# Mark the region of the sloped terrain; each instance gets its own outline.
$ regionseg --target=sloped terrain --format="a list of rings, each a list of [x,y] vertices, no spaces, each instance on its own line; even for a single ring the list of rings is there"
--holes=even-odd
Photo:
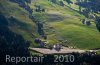
[[[36,43],[34,43],[34,39],[37,38],[39,38],[45,41],[46,41],[46,45],[50,45],[58,43],[69,46],[72,46],[78,48],[86,49],[90,49],[99,48],[100,46],[100,34],[96,28],[96,26],[93,20],[92,19],[91,24],[90,26],[82,24],[81,19],[83,19],[86,17],[83,15],[79,13],[81,12],[78,12],[78,5],[73,4],[70,8],[70,5],[64,1],[63,2],[67,5],[63,6],[59,5],[59,3],[52,3],[51,1],[45,0],[32,0],[32,2],[27,5],[33,10],[32,14],[31,14],[26,10],[22,7],[19,6],[18,3],[13,2],[9,1],[6,1],[0,2],[0,10],[6,17],[9,21],[9,27],[12,31],[22,35],[25,39],[31,43],[30,47],[36,47],[39,45]],[[37,21],[43,24],[43,29],[44,33],[47,37],[47,39],[45,40],[43,39],[37,30]],[[36,12],[37,5],[38,6],[40,6],[45,9],[45,12]],[[34,16],[34,18],[33,19],[29,18],[29,14],[30,15]]]
[[[10,29],[14,32],[23,36],[24,38],[25,39],[30,42],[34,45],[35,45],[33,39],[34,39],[33,36],[37,35],[36,30],[36,26],[34,22],[29,18],[29,13],[18,5],[18,4],[13,2],[7,1],[1,1],[0,4],[0,12],[3,13],[3,14],[7,19],[9,22],[8,26],[9,28]],[[0,21],[2,25],[2,23],[4,21]]]

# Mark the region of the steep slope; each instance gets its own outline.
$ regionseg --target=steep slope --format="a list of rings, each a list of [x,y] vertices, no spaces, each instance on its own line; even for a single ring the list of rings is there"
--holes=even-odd
[[[44,0],[38,0],[37,2],[33,2],[30,6],[34,9],[34,4],[43,6],[46,10],[46,12],[44,13],[39,13],[42,14],[40,15],[45,14],[43,15],[45,20],[47,21],[45,22],[49,25],[45,28],[47,28],[46,33],[48,37],[49,38],[47,39],[52,41],[52,43],[60,43],[65,42],[66,39],[69,42],[65,44],[66,43],[62,43],[65,45],[76,46],[74,47],[89,49],[99,48],[100,46],[100,37],[99,39],[100,35],[100,34],[96,28],[95,24],[93,20],[89,20],[91,21],[91,25],[90,26],[82,24],[81,19],[84,19],[85,18],[84,15],[80,14],[77,9],[76,7],[76,11],[74,7],[70,8],[72,7],[69,7],[69,5],[61,6],[58,5],[46,0],[42,1]],[[78,7],[78,6],[74,4],[74,5]],[[53,42],[54,41],[56,40],[56,42]],[[33,13],[34,15],[34,12]]]
[[[34,39],[38,37],[45,41],[46,41],[47,46],[58,43],[69,46],[73,46],[79,48],[86,49],[90,49],[99,48],[100,46],[100,34],[97,30],[94,21],[92,21],[90,26],[82,24],[82,22],[80,20],[85,18],[86,17],[78,12],[78,6],[76,5],[75,4],[70,7],[70,5],[64,1],[63,1],[66,5],[63,6],[59,5],[58,0],[57,3],[52,2],[49,0],[31,0],[33,1],[29,4],[28,4],[33,11],[33,13],[31,15],[35,18],[31,18],[30,20],[29,15],[30,15],[28,11],[27,11],[22,7],[19,6],[18,3],[11,2],[5,1],[6,2],[1,2],[0,7],[0,11],[6,16],[10,23],[9,26],[10,29],[15,32],[22,35],[25,39],[31,42],[31,46],[37,47],[37,45],[38,44],[34,43]],[[43,25],[43,30],[46,36],[47,36],[47,40],[44,40],[41,36],[37,30],[37,22],[42,23]],[[37,12],[36,10],[40,5],[40,9],[45,9],[45,12]],[[75,7],[77,8],[74,8]]]
[[[4,0],[5,1],[1,1],[0,4],[0,13],[2,13],[7,19],[8,21],[9,19],[9,27],[8,25],[9,29],[10,29],[14,32],[23,36],[24,38],[25,39],[30,42],[33,47],[35,45],[36,46],[35,42],[34,44],[34,37],[32,36],[37,36],[36,30],[36,26],[34,22],[29,18],[29,14],[26,10],[22,8],[16,3]],[[1,20],[0,22],[2,22]]]

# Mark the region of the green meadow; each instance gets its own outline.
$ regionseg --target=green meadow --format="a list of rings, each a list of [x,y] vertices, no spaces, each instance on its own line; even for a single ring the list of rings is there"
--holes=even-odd
[[[33,11],[32,15],[36,16],[36,19],[43,23],[44,27],[44,31],[48,38],[49,39],[45,40],[47,45],[48,46],[53,44],[60,43],[64,45],[72,46],[73,47],[83,49],[90,49],[99,48],[100,46],[100,34],[96,28],[96,26],[93,20],[91,20],[91,23],[93,23],[89,26],[82,24],[81,19],[84,19],[85,17],[85,16],[79,13],[78,10],[78,6],[74,4],[75,5],[70,5],[73,7],[71,7],[67,4],[63,7],[57,4],[52,3],[47,0],[35,0],[37,1],[30,3],[32,4],[28,4],[33,10]],[[26,40],[30,41],[30,47],[38,47],[38,46],[35,42],[34,44],[34,39],[37,38],[41,38],[43,40],[39,34],[37,32],[37,26],[34,21],[32,21],[29,17],[29,13],[24,9],[19,6],[18,5],[18,4],[6,1],[7,2],[0,3],[0,9],[2,9],[2,13],[4,13],[7,18],[12,17],[10,16],[16,17],[14,18],[18,21],[14,22],[18,25],[13,25],[8,27],[14,32],[18,34],[21,34]],[[39,13],[41,12],[36,12],[35,9],[36,9],[35,5],[39,5],[43,7],[44,9],[45,7],[45,12]],[[66,40],[69,42],[66,43],[62,43]],[[10,21],[10,23],[15,23],[12,21]],[[59,41],[60,40],[62,41]]]

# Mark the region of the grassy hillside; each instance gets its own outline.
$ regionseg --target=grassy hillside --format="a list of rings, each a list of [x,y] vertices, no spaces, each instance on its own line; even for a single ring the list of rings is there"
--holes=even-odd
[[[23,36],[25,38],[23,39],[27,39],[26,40],[31,42],[31,46],[37,46],[34,42],[33,38],[34,40],[34,37],[32,35],[33,33],[35,37],[37,35],[36,30],[36,26],[34,22],[30,19],[29,18],[29,13],[27,11],[20,7],[19,6],[17,3],[15,3],[8,1],[1,1],[0,4],[0,12],[4,14],[9,21],[9,29],[10,29],[14,32]]]
[[[92,25],[88,26],[87,25],[83,25],[81,21],[79,20],[85,18],[84,15],[80,14],[78,11],[78,6],[74,4],[73,3],[72,8],[67,4],[63,7],[61,6],[48,1],[49,0],[35,0],[37,1],[32,1],[32,3],[31,4],[27,4],[33,9],[33,13],[32,13],[38,20],[44,24],[44,29],[46,36],[47,34],[48,39],[45,41],[47,41],[47,45],[52,44],[60,43],[65,45],[74,46],[77,48],[88,49],[99,48],[100,46],[100,34],[96,28],[95,24],[92,20]],[[15,17],[18,21],[16,26],[15,25],[11,27],[10,27],[12,31],[17,32],[19,34],[23,35],[23,37],[27,40],[31,41],[31,46],[35,46],[35,47],[37,46],[35,42],[34,44],[34,38],[38,37],[42,39],[41,36],[39,36],[36,30],[37,30],[36,25],[28,16],[29,16],[28,12],[22,8],[18,6],[18,4],[11,2],[2,2],[0,5],[0,9],[2,9],[1,11],[9,18],[11,16]],[[35,5],[39,5],[43,7],[47,11],[40,13],[41,12],[36,12],[35,9],[36,9]],[[66,41],[67,39],[67,43],[61,43]],[[32,33],[33,35],[33,36],[31,35]],[[18,23],[19,21],[19,25]]]
[[[64,40],[68,40],[69,41],[68,45],[75,46],[75,47],[88,49],[99,48],[100,46],[100,40],[99,36],[100,38],[100,34],[97,30],[95,26],[95,23],[93,21],[91,22],[92,24],[91,26],[83,25],[81,21],[79,20],[84,18],[85,18],[85,17],[77,12],[78,11],[78,7],[77,5],[73,4],[76,5],[74,6],[73,5],[71,9],[67,3],[66,6],[63,7],[56,4],[54,4],[46,0],[42,1],[44,0],[39,0],[36,2],[33,2],[30,6],[32,7],[34,4],[35,3],[35,4],[43,6],[46,10],[45,15],[42,16],[45,16],[46,22],[49,25],[47,26],[54,28],[52,29],[48,28],[46,31],[46,32],[48,35],[49,40],[55,41],[56,39],[57,42],[54,42],[52,43],[56,43],[58,42],[59,43],[59,38],[60,40],[61,38],[64,42]],[[76,7],[76,8],[74,7],[76,6]],[[73,9],[77,9],[75,10]],[[43,14],[42,12],[41,14]]]

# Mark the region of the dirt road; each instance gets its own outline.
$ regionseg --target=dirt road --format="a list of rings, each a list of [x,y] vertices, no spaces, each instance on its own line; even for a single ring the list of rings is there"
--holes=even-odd
[[[84,53],[86,51],[84,50],[74,49],[68,48],[64,48],[59,51],[54,50],[56,49],[49,50],[51,49],[39,48],[30,48],[31,50],[36,51],[43,54],[63,54],[76,52],[80,53]]]

